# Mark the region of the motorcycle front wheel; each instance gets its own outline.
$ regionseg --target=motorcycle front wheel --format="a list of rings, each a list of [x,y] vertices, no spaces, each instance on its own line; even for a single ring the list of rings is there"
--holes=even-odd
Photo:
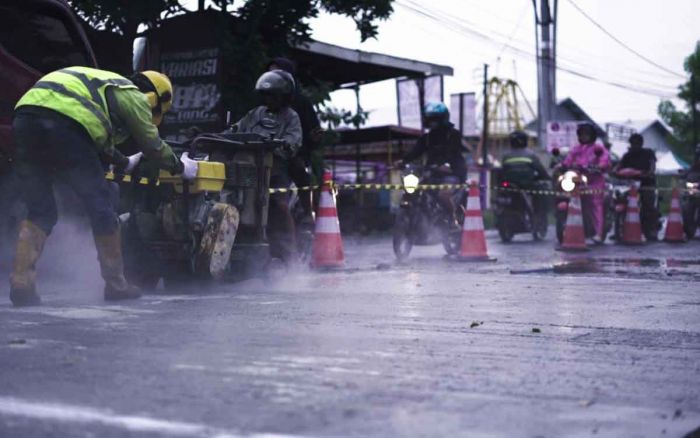
[[[566,214],[564,213],[558,213],[556,216],[556,234],[559,245],[563,242],[563,238],[564,230],[566,223]]]
[[[456,228],[448,227],[443,238],[443,247],[448,255],[455,255],[459,253],[461,246],[461,241],[465,210],[463,206],[459,206],[455,214],[458,219]]]
[[[548,219],[546,214],[543,214],[534,221],[532,234],[535,241],[539,241],[545,239],[547,234],[548,228]]]
[[[401,262],[405,261],[409,256],[413,246],[413,240],[410,213],[408,210],[401,209],[396,217],[393,229],[393,248],[396,258]]]
[[[684,232],[688,241],[694,238],[698,228],[697,220],[696,207],[694,203],[690,203],[685,206],[682,213],[683,225]]]

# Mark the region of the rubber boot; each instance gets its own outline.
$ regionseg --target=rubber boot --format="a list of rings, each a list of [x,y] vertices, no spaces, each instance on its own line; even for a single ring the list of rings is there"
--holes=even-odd
[[[95,242],[102,276],[105,281],[104,298],[108,301],[112,301],[130,299],[138,299],[141,295],[140,290],[136,287],[129,284],[124,275],[120,229],[118,227],[112,234],[100,235],[94,235]]]
[[[42,252],[47,236],[44,231],[29,221],[25,220],[20,223],[13,272],[10,277],[10,298],[14,306],[18,307],[39,305],[41,300],[36,291],[35,281],[36,279],[36,264]]]

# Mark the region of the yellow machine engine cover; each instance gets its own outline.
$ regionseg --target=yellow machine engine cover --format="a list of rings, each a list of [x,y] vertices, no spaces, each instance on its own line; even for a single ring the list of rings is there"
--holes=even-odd
[[[211,192],[220,192],[223,188],[226,178],[225,164],[218,162],[199,161],[198,164],[198,170],[197,175],[194,179],[190,181],[190,193]],[[159,181],[163,184],[174,184],[177,192],[182,193],[182,179],[180,175],[171,175],[168,171],[160,170]]]

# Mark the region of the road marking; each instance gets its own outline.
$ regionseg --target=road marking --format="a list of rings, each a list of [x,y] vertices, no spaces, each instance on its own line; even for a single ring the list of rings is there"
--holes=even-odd
[[[119,415],[105,410],[100,410],[83,406],[54,403],[47,403],[22,400],[17,398],[0,396],[0,414],[52,421],[87,424],[98,424],[127,430],[132,432],[157,433],[169,436],[201,437],[212,438],[237,438],[245,435],[236,434],[201,424],[166,420],[140,416]],[[246,435],[253,438],[292,437],[288,435],[265,434]]]
[[[145,314],[153,314],[155,311],[145,309],[128,307],[126,306],[106,305],[104,306],[87,306],[65,307],[35,307],[19,309],[9,309],[10,312],[17,314],[38,314],[61,318],[81,320],[101,320],[139,316]]]

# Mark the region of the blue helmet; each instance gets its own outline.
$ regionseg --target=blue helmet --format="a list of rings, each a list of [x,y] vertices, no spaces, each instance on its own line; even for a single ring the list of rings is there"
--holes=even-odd
[[[424,117],[426,121],[426,124],[431,121],[441,124],[445,125],[449,123],[449,111],[446,105],[442,102],[430,102],[425,105],[424,110]]]

